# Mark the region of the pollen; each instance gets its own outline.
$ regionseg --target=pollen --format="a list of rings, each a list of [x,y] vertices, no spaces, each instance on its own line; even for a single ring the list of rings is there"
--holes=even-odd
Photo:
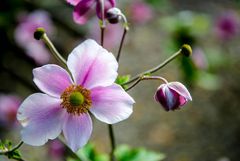
[[[61,97],[62,101],[61,106],[66,109],[68,113],[75,115],[79,115],[85,113],[87,113],[92,105],[91,94],[90,90],[87,89],[79,85],[72,85],[65,89],[66,90],[62,93]]]

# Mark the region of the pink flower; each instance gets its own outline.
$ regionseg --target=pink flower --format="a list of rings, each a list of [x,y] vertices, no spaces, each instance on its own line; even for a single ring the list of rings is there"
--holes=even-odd
[[[197,68],[202,69],[207,69],[208,67],[208,61],[204,52],[201,48],[197,48],[193,49],[193,51],[192,58],[193,62]]]
[[[72,51],[67,60],[67,65],[71,75],[64,69],[57,65],[50,64],[37,68],[33,70],[34,79],[33,79],[38,88],[45,93],[35,93],[26,98],[19,108],[17,117],[23,126],[22,135],[22,140],[26,143],[31,145],[38,146],[45,144],[50,139],[55,139],[62,131],[66,139],[68,146],[74,151],[76,151],[87,143],[92,132],[92,121],[89,114],[89,111],[99,120],[108,124],[113,124],[128,118],[132,112],[132,107],[134,100],[124,91],[122,87],[114,83],[117,76],[117,72],[118,64],[114,56],[95,42],[94,40],[86,40]]]
[[[130,7],[130,17],[133,22],[137,24],[144,24],[151,20],[153,16],[153,12],[151,7],[147,4],[145,2],[137,1],[135,2],[133,2]]]
[[[50,142],[48,148],[49,155],[54,159],[58,160],[62,160],[64,156],[65,150],[66,152],[66,147],[58,140],[54,140]]]
[[[16,116],[18,108],[20,104],[20,98],[14,95],[5,95],[1,94],[0,97],[0,122],[4,127],[13,126],[16,122]]]
[[[232,11],[228,11],[228,12],[223,13],[218,19],[216,23],[216,26],[215,31],[218,37],[223,40],[228,40],[235,36],[239,31],[240,24],[239,17],[237,14]]]
[[[123,28],[119,25],[113,24],[107,24],[105,31],[104,38],[104,47],[107,49],[112,49],[120,44],[120,40],[123,32]],[[100,37],[101,35],[99,27],[97,21],[97,19],[93,19],[95,20],[91,22],[90,25],[89,37],[93,39],[98,40],[100,41]]]
[[[23,48],[28,56],[32,58],[35,62],[39,64],[43,64],[47,63],[50,59],[50,55],[48,51],[45,47],[43,43],[38,41],[34,39],[33,35],[36,29],[36,28],[41,27],[45,28],[50,34],[50,36],[53,31],[53,28],[52,21],[51,21],[47,12],[38,10],[32,13],[23,17],[20,23],[17,27],[15,31],[15,40],[18,45]]]
[[[67,2],[74,6],[75,6],[73,14],[74,21],[79,24],[85,24],[88,19],[87,13],[90,9],[92,7],[95,5],[96,5],[96,13],[99,19],[102,19],[101,2],[101,0],[67,0]],[[104,14],[106,14],[106,11],[111,8],[115,6],[116,4],[115,0],[103,0],[104,2]]]
[[[163,84],[159,86],[156,92],[155,97],[155,99],[158,103],[159,101],[166,111],[178,109],[190,100],[191,102],[192,98],[186,87],[182,84],[178,82],[170,82],[172,83]]]

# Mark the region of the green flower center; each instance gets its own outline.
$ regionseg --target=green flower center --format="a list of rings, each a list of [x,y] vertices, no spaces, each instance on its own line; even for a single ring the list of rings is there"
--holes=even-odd
[[[84,96],[79,92],[74,92],[70,94],[69,100],[71,105],[74,106],[78,106],[83,104],[84,102]]]
[[[92,103],[90,90],[87,89],[79,85],[72,85],[65,89],[61,96],[62,101],[61,104],[62,108],[66,109],[66,111],[70,114],[76,115],[80,115],[84,113],[87,113],[91,107]]]

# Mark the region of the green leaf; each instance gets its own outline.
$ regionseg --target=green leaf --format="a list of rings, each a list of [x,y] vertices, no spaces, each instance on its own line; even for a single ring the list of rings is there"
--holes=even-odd
[[[149,151],[143,148],[130,148],[130,147],[126,145],[121,145],[123,146],[118,147],[115,152],[116,157],[118,161],[159,161],[165,158],[165,156],[164,154],[151,151]]]
[[[125,89],[128,87],[125,85],[121,85],[129,81],[130,79],[130,75],[125,75],[121,76],[119,75],[116,80],[115,83],[120,85]]]

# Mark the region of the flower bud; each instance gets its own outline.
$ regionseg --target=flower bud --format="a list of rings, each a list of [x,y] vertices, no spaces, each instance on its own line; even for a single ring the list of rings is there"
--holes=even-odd
[[[41,27],[40,27],[36,29],[34,33],[34,37],[36,40],[40,40],[45,32],[45,29]]]
[[[122,18],[121,15],[122,14],[120,10],[119,9],[114,7],[115,8],[111,8],[107,11],[106,16],[106,17],[109,22],[109,23],[114,24],[118,23],[121,19]]]
[[[161,104],[166,111],[168,111],[178,109],[185,104],[190,100],[191,102],[192,98],[186,87],[182,84],[178,82],[172,82],[170,83],[160,85],[155,94],[155,100]]]

